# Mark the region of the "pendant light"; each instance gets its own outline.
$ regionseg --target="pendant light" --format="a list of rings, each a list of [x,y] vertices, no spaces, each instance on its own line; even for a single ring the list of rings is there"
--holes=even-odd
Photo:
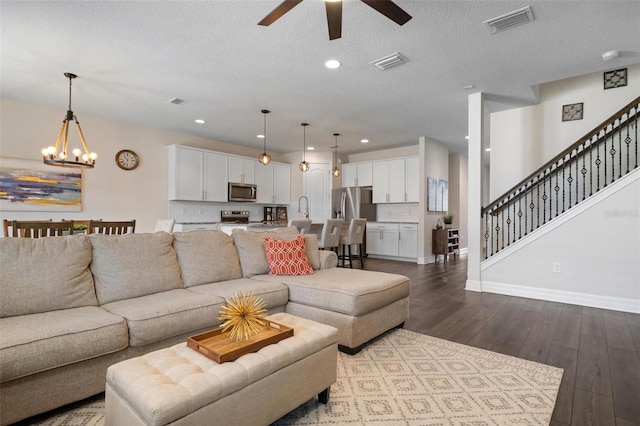
[[[339,177],[341,172],[339,167],[338,166],[338,146],[337,142],[338,136],[341,134],[337,133],[334,133],[335,140],[334,153],[334,167],[332,171],[332,175],[335,177]]]
[[[308,126],[308,123],[300,123],[303,127],[303,161],[299,163],[299,168],[301,172],[306,172],[310,169],[310,165],[306,160],[306,126]]]
[[[65,119],[64,119],[57,138],[55,146],[50,146],[41,150],[44,164],[55,166],[82,168],[93,168],[98,154],[89,151],[89,150],[78,120],[71,108],[71,90],[72,82],[77,76],[71,73],[63,73],[69,80],[69,104]],[[78,147],[72,150],[73,157],[69,159],[68,150],[68,141],[69,123],[75,120],[77,129],[84,152],[84,154]],[[62,141],[63,133],[65,139]]]
[[[263,137],[264,147],[264,151],[263,153],[259,155],[258,159],[261,164],[266,166],[267,165],[271,162],[271,158],[270,156],[266,151],[266,142],[267,138],[266,129],[266,115],[271,111],[264,109],[260,111],[264,114],[264,130]]]

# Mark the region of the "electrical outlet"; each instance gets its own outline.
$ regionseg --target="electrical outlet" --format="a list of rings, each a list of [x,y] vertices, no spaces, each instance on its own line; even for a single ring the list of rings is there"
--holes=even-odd
[[[561,262],[557,261],[554,261],[553,264],[553,272],[556,273],[561,273],[562,271],[562,266]]]

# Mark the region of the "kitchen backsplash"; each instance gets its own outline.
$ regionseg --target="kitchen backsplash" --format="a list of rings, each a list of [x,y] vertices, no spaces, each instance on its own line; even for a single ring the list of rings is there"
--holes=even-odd
[[[250,212],[250,221],[262,221],[264,218],[264,205],[252,203],[218,203],[191,201],[169,201],[168,211],[169,217],[174,219],[178,222],[221,222],[221,210],[241,210]],[[288,208],[289,212],[292,210]]]
[[[418,203],[400,203],[396,204],[377,204],[377,221],[392,222],[418,222]]]

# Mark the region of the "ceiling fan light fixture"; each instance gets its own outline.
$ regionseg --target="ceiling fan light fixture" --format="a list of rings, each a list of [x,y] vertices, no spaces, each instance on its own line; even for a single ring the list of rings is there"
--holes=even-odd
[[[266,115],[271,111],[264,109],[260,111],[263,115],[264,119],[263,124],[264,122],[264,128],[262,137],[263,141],[263,147],[264,151],[263,153],[259,155],[258,159],[261,164],[267,166],[271,161],[271,156],[267,153],[266,146],[266,133],[267,135],[266,128]]]

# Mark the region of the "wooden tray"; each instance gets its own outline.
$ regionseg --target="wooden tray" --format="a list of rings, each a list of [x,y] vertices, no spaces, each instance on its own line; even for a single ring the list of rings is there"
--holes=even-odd
[[[264,329],[250,339],[238,342],[229,338],[227,333],[222,334],[222,329],[213,330],[193,336],[187,337],[187,346],[218,363],[222,363],[234,360],[247,353],[255,352],[264,347],[278,342],[286,338],[293,336],[294,330],[290,327],[273,321],[265,320],[266,325]]]

